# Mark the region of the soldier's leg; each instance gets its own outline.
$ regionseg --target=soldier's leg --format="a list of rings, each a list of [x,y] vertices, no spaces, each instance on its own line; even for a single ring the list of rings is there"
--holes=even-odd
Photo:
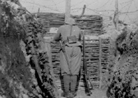
[[[74,97],[75,95],[76,97],[76,90],[78,83],[78,76],[76,75],[72,75],[71,77],[71,81],[70,90]]]
[[[68,93],[71,91],[69,90],[70,84],[70,75],[63,75],[63,83],[62,81],[63,85],[62,83],[63,87],[64,95],[62,96],[68,96]]]
[[[70,73],[67,62],[65,55],[63,52],[61,52],[60,59],[61,70],[62,80],[62,86],[63,94],[62,95],[64,96],[68,96],[69,91],[70,79]],[[69,50],[66,46],[67,56],[69,53],[68,54]]]
[[[73,95],[75,96],[76,94],[78,83],[79,82],[78,79],[80,78],[78,78],[81,66],[81,51],[79,47],[74,47],[72,51],[73,55],[72,53],[71,64],[71,70],[73,74],[71,77],[71,85],[70,89]]]
[[[80,68],[79,74],[77,76],[77,81],[76,92],[78,89],[79,84],[81,77],[81,70]]]

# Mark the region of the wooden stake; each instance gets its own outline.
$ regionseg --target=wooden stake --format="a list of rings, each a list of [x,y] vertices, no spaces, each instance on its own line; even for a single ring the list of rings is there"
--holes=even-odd
[[[119,13],[118,4],[118,0],[116,0],[115,3],[115,10],[116,8],[114,15],[113,21],[116,29],[118,30],[118,23]]]
[[[40,8],[38,8],[38,10],[37,14],[41,13],[40,12]]]
[[[80,18],[84,15],[86,7],[86,5],[84,5],[83,8],[81,15],[78,17]]]

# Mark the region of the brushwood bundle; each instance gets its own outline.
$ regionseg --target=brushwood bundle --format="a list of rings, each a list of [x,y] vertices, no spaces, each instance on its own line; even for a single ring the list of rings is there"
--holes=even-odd
[[[33,98],[53,98],[57,97],[55,94],[56,90],[54,88],[53,80],[50,71],[50,67],[48,59],[47,51],[41,51],[40,47],[42,46],[42,42],[41,35],[42,33],[46,32],[46,30],[41,22],[37,20],[34,16],[27,12],[25,8],[21,7],[20,3],[15,2],[19,0],[15,0],[10,1],[10,0],[3,1],[0,0],[0,48],[0,78],[0,97],[13,98],[28,98],[26,97]],[[30,62],[28,63],[27,64],[26,59],[22,50],[21,51],[20,43],[21,39],[26,45],[26,53],[31,56]],[[33,68],[35,70],[35,74],[33,77]],[[34,77],[36,81],[36,82],[33,81]]]
[[[108,88],[107,92],[108,98],[136,98],[138,97],[136,92],[138,92],[137,77],[138,73],[138,65],[137,67],[138,61],[138,55],[137,57],[138,49],[138,38],[137,40],[138,35],[138,31],[134,32],[132,32],[126,29],[120,34],[116,40],[116,43],[117,51],[119,51],[120,59],[118,62],[117,68],[117,72],[113,75],[112,81]]]
[[[20,40],[24,40],[25,34],[24,30],[23,30],[21,25],[14,19],[16,14],[13,13],[14,11],[7,1],[0,1],[0,68],[1,66],[0,75],[0,96],[3,96],[7,98],[20,98],[18,97],[23,95],[23,94],[20,88],[25,89],[23,90],[31,93],[32,92],[32,88],[31,87],[33,83],[31,81],[31,73],[27,64],[25,60],[25,58],[22,51],[21,52],[20,44]]]
[[[28,23],[27,27],[28,27],[27,31],[26,44],[26,48],[27,54],[32,55],[32,60],[33,60],[34,65],[34,69],[35,69],[38,76],[38,81],[40,81],[39,84],[41,89],[44,93],[43,96],[45,96],[49,97],[49,96],[54,98],[56,97],[54,93],[55,93],[54,85],[53,82],[52,77],[50,71],[49,58],[47,54],[47,51],[46,50],[42,51],[41,50],[42,45],[44,45],[42,35],[44,33],[42,28],[43,26],[40,22],[36,21],[32,21]],[[33,57],[34,56],[35,54],[35,57]]]

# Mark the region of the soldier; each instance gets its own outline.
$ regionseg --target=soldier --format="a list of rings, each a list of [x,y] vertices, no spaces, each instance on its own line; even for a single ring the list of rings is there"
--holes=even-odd
[[[61,70],[61,74],[63,78],[62,80],[63,82],[63,89],[64,93],[67,98],[72,98],[76,96],[77,87],[78,83],[78,78],[81,66],[82,53],[81,52],[81,32],[80,28],[76,25],[75,20],[71,18],[69,18],[69,19],[63,26],[59,27],[57,34],[54,36],[53,40],[56,41],[60,41],[61,43],[61,48],[62,46],[60,53],[60,60]]]

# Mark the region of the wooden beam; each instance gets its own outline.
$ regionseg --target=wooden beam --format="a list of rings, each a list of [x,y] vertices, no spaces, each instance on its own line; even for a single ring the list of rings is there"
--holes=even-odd
[[[66,7],[65,11],[66,9],[65,16],[65,22],[67,22],[70,17],[70,13],[71,5],[71,0],[66,0]]]

